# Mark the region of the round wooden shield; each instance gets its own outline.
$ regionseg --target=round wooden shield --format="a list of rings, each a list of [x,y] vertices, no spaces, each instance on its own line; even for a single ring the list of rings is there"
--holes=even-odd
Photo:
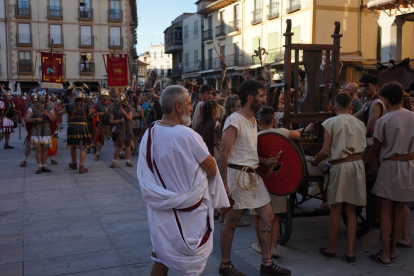
[[[258,173],[262,178],[269,193],[280,196],[285,196],[294,193],[301,185],[304,179],[306,167],[305,161],[301,152],[295,144],[287,138],[277,133],[265,133],[258,136],[258,155],[265,158],[276,157],[281,150],[282,153],[279,159],[280,165],[276,166],[267,179],[267,175],[270,167],[263,164],[259,164]]]

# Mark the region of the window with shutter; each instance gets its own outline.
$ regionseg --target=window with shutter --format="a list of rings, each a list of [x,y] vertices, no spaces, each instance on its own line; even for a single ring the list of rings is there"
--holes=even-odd
[[[293,32],[294,34],[292,37],[292,44],[299,44],[300,42],[300,26],[296,26],[298,27],[293,27],[291,30],[292,34]],[[296,51],[292,50],[292,59],[295,59],[295,52]]]
[[[276,59],[277,55],[279,51],[278,46],[278,32],[273,32],[275,33],[270,33],[268,36],[268,58],[267,56],[268,61],[274,62]]]

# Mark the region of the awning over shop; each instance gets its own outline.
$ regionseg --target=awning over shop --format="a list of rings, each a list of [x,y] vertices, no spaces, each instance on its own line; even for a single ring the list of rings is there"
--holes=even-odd
[[[380,11],[390,9],[402,8],[406,8],[410,6],[414,7],[412,1],[404,0],[370,0],[367,5],[367,7],[371,10],[376,10]]]

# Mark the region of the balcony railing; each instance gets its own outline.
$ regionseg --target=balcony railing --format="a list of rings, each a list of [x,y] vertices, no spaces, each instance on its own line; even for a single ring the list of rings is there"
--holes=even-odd
[[[240,19],[236,19],[238,20],[235,20],[229,23],[229,25],[228,30],[229,34],[235,32],[240,32]]]
[[[183,41],[182,37],[176,37],[176,32],[174,31],[168,32],[170,33],[165,34],[165,52],[166,54],[171,53],[178,50],[182,50],[183,46]]]
[[[30,6],[26,6],[20,7],[16,6],[15,13],[16,18],[23,19],[30,19],[31,17],[31,6],[29,5]]]
[[[218,38],[222,38],[226,36],[225,29],[225,25],[223,24],[220,25],[216,27],[215,37]]]
[[[171,73],[171,77],[181,76],[182,74],[182,68],[178,66],[177,66],[173,68]]]
[[[184,73],[187,73],[199,71],[201,70],[201,61],[197,60],[195,61],[193,61],[185,63],[184,69]]]
[[[208,41],[213,40],[213,29],[207,29],[209,30],[205,30],[204,33],[204,37],[203,41]]]
[[[32,46],[32,36],[31,34],[21,33],[17,33],[16,36],[16,41],[17,46],[21,47],[28,46]]]
[[[108,38],[108,44],[110,49],[123,49],[123,37],[117,37],[111,36],[109,37]]]
[[[123,17],[123,12],[122,10],[114,9],[109,9],[108,12],[108,20],[109,22],[113,22],[122,23]]]
[[[17,66],[18,74],[24,75],[28,75],[32,74],[32,62],[29,60],[19,60],[21,61],[17,62]]]
[[[63,41],[64,39],[63,35],[57,34],[49,34],[48,37],[48,46],[51,47],[63,47],[64,45]]]
[[[80,35],[79,38],[79,43],[80,47],[85,48],[93,48],[94,46],[94,37],[89,35]]]
[[[253,25],[258,24],[262,22],[262,9],[254,9],[256,10],[252,11],[252,19],[251,24]]]
[[[279,17],[279,2],[274,2],[269,5],[268,6],[268,12],[267,19],[274,19]]]
[[[289,0],[288,6],[286,10],[286,13],[291,13],[301,9],[301,4],[300,0]]]
[[[80,67],[80,74],[83,75],[93,75],[95,71],[95,65],[93,61],[84,60],[79,63]]]
[[[47,18],[50,19],[62,20],[63,18],[63,14],[62,9],[64,9],[60,6],[47,6]]]
[[[93,9],[89,9],[87,10],[82,10],[84,11],[78,10],[78,20],[81,21],[93,21]]]

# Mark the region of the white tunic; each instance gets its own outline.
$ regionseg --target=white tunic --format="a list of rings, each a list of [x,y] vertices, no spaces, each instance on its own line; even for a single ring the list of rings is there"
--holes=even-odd
[[[137,173],[143,197],[148,206],[148,217],[154,254],[151,258],[155,261],[160,262],[181,275],[199,275],[203,271],[213,246],[213,235],[214,225],[213,214],[214,208],[229,207],[230,205],[218,169],[216,177],[209,177],[200,165],[210,154],[201,136],[190,128],[178,125],[171,127],[160,126],[156,124],[151,130],[151,144],[149,145],[149,131],[147,130],[141,142]],[[179,211],[195,205],[201,201],[200,206],[191,211]],[[153,159],[152,171],[148,164],[147,158]]]

